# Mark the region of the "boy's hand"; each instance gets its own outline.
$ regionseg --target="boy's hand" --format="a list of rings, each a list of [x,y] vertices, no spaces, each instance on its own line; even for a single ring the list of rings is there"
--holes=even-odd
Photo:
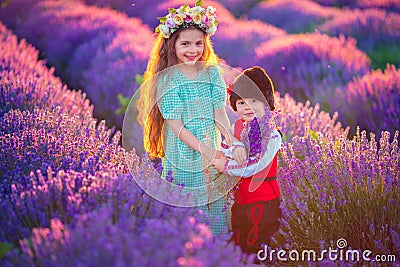
[[[234,159],[235,160],[240,164],[244,164],[247,160],[247,153],[245,147],[241,146],[234,148],[232,155]]]
[[[215,158],[217,159],[213,160],[212,165],[219,173],[223,173],[224,171],[225,162],[228,160],[224,157],[225,158]]]

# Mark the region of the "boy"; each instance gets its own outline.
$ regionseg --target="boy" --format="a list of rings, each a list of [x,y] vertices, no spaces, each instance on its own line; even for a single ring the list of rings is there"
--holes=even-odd
[[[240,118],[233,125],[234,136],[239,139],[242,143],[235,142],[233,146],[229,147],[223,141],[222,150],[227,158],[215,159],[212,163],[218,172],[241,177],[234,193],[234,203],[231,209],[232,213],[232,219],[233,241],[240,246],[245,253],[256,253],[261,249],[262,244],[270,244],[270,238],[278,229],[280,224],[278,220],[281,216],[281,211],[279,207],[280,199],[280,190],[276,180],[277,164],[277,157],[282,141],[281,135],[273,121],[273,112],[275,108],[273,83],[263,68],[256,66],[245,70],[238,76],[228,90],[230,105]],[[230,158],[233,151],[237,146],[244,146],[248,151],[249,156],[246,164],[240,164]]]

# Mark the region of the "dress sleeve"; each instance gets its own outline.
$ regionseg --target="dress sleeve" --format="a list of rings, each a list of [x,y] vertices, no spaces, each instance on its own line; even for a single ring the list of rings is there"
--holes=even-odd
[[[210,76],[212,88],[212,92],[213,104],[214,110],[222,108],[225,108],[226,104],[227,95],[226,92],[226,85],[224,80],[218,67],[214,66],[211,66],[209,72],[210,70]]]
[[[157,103],[159,107],[161,113],[163,117],[167,120],[179,120],[183,118],[181,116],[183,112],[183,103],[179,95],[179,86],[175,84],[172,80],[164,77],[160,78],[157,85]]]
[[[234,160],[230,160],[225,169],[224,172],[229,175],[234,176],[249,177],[261,171],[269,165],[272,161],[276,154],[279,150],[282,143],[282,139],[278,131],[274,130],[271,134],[271,137],[268,143],[267,150],[255,156],[250,158],[247,163],[243,164],[239,164]]]

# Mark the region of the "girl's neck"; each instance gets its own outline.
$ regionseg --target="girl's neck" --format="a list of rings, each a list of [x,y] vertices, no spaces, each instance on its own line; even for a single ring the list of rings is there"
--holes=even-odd
[[[189,79],[193,80],[196,79],[199,73],[199,67],[197,63],[193,65],[191,65],[181,64],[177,65],[177,69],[184,75]]]

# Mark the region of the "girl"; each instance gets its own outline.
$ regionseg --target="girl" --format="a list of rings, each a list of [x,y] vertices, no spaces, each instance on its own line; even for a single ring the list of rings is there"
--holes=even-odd
[[[163,177],[172,175],[174,183],[189,189],[206,188],[217,172],[211,165],[212,159],[222,156],[220,150],[220,136],[216,128],[223,134],[229,145],[238,140],[232,135],[225,109],[226,98],[225,83],[217,67],[218,59],[213,50],[209,37],[215,33],[217,23],[214,8],[210,6],[206,8],[201,8],[201,1],[198,1],[195,7],[191,8],[187,5],[182,6],[178,9],[169,9],[169,15],[159,19],[161,23],[156,30],[159,34],[152,51],[144,78],[146,86],[141,89],[141,94],[138,101],[139,121],[144,129],[144,147],[152,158],[162,158],[163,168]],[[222,212],[224,204],[223,198],[209,204],[198,194],[195,199],[202,209],[209,216],[212,230],[216,234],[226,227],[226,215]],[[233,156],[238,162],[244,162],[247,156],[244,147],[240,146],[235,152]],[[207,191],[203,195],[207,196]]]

